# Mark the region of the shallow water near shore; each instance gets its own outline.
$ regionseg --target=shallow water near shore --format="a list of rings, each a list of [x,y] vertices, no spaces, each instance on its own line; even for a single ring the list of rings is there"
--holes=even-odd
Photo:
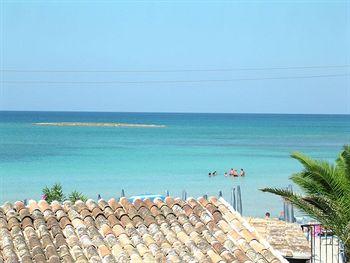
[[[217,195],[221,189],[225,199],[230,200],[230,188],[241,185],[244,215],[261,216],[268,210],[275,217],[282,209],[282,203],[280,199],[269,194],[261,192],[257,189],[268,186],[285,187],[291,182],[287,179],[292,173],[300,170],[301,166],[289,156],[292,151],[300,151],[317,158],[334,161],[343,144],[350,144],[350,115],[287,115],[265,114],[212,114],[124,113],[58,112],[0,112],[0,162],[1,202],[28,199],[39,199],[44,186],[60,182],[67,193],[75,189],[95,199],[99,193],[104,198],[119,197],[122,188],[127,196],[143,194],[165,194],[167,189],[172,196],[181,196],[182,190],[187,190],[188,196]],[[32,124],[43,122],[91,122],[165,125],[165,128],[152,128],[77,126],[38,126]],[[245,168],[247,175],[243,178],[226,178],[222,175],[231,168]],[[218,171],[218,176],[209,179],[208,172]]]

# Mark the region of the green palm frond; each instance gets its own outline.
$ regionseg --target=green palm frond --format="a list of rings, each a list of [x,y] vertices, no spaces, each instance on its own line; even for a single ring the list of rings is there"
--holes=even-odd
[[[342,241],[345,247],[346,252],[350,257],[350,166],[350,146],[345,145],[334,165],[324,161],[315,160],[303,154],[296,152],[290,156],[297,160],[302,164],[303,168],[301,172],[293,174],[290,179],[299,187],[304,194],[298,194],[289,190],[274,188],[268,188],[260,189],[264,192],[268,192],[282,197],[293,204],[302,211],[318,221],[333,231]]]
[[[61,184],[57,183],[56,183],[50,188],[46,186],[42,191],[46,198],[46,201],[50,203],[53,201],[57,201],[61,202],[64,201],[65,198]]]
[[[304,173],[300,173],[298,174],[294,174],[289,178],[305,192],[311,195],[315,195],[325,191],[321,183],[316,182],[309,177],[305,176],[304,177]]]
[[[344,172],[344,176],[350,181],[350,145],[346,145],[343,147],[343,151],[340,153],[336,163],[337,163],[338,166],[342,167],[342,168]]]
[[[318,208],[314,206],[308,202],[304,200],[302,196],[292,192],[293,191],[283,189],[273,188],[265,188],[260,191],[272,193],[280,196],[292,203],[307,214],[316,219],[319,221],[325,221],[320,219],[325,218],[325,214]]]
[[[304,184],[299,185],[296,181],[295,183],[298,185],[307,193],[313,193],[317,190],[319,195],[327,195],[331,197],[336,196],[338,197],[343,195],[345,191],[349,191],[350,182],[343,176],[341,176],[341,170],[337,167],[324,161],[317,161],[310,158],[300,153],[294,153],[290,156],[296,159],[303,164],[304,170],[301,172],[292,176],[291,178],[294,183],[294,180],[298,181],[308,180],[311,184],[311,185],[307,185],[308,187],[304,189]],[[312,184],[317,188],[312,190]]]
[[[69,196],[69,200],[73,203],[74,203],[79,200],[83,201],[84,202],[88,201],[87,200],[87,197],[80,192],[79,192],[75,190],[71,192]]]

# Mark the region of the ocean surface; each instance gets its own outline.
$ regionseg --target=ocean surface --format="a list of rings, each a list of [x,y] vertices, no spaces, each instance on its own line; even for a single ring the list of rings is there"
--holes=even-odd
[[[333,161],[344,144],[350,144],[350,115],[287,115],[265,114],[195,114],[165,113],[104,113],[82,112],[0,112],[0,202],[40,198],[42,188],[58,181],[62,184],[66,193],[77,190],[96,200],[98,193],[104,198],[119,197],[123,188],[127,196],[142,194],[164,194],[168,190],[172,196],[181,196],[183,190],[187,191],[188,196],[216,195],[222,190],[224,198],[230,201],[230,192],[233,187],[240,186],[242,191],[243,215],[262,216],[267,211],[276,217],[283,208],[280,198],[267,193],[262,193],[258,189],[266,186],[287,187],[290,182],[287,177],[301,169],[299,163],[289,157],[291,152],[300,151],[317,158]],[[116,122],[166,125],[166,128],[92,127],[74,127],[40,126],[32,125],[38,122]],[[246,176],[241,178],[227,178],[222,175],[231,169],[245,168]],[[218,176],[209,179],[208,173],[217,170]]]

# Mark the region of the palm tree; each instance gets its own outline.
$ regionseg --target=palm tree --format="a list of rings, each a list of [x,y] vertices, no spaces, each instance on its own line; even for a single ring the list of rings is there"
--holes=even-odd
[[[264,192],[269,192],[280,196],[291,202],[302,211],[309,215],[318,221],[324,226],[332,231],[341,240],[344,245],[346,257],[350,260],[350,146],[345,144],[334,165],[325,161],[315,160],[302,154],[297,152],[292,154],[291,157],[297,160],[302,164],[303,168],[301,172],[292,175],[290,179],[302,189],[303,195],[289,190],[274,188],[268,188],[260,189]]]
[[[82,202],[86,202],[88,198],[80,192],[79,192],[75,190],[71,192],[68,198],[69,198],[69,200],[73,203],[74,203],[79,200],[84,201]]]
[[[47,187],[47,186],[42,190],[43,192],[43,197],[47,202],[51,203],[52,201],[56,201],[63,202],[65,199],[64,193],[63,192],[62,185],[58,183],[56,183],[51,187]]]
[[[75,190],[70,193],[67,198],[63,191],[62,185],[59,183],[55,183],[53,186],[49,187],[47,186],[42,190],[43,194],[43,199],[50,203],[53,201],[64,202],[65,200],[69,200],[74,203],[78,200],[83,200],[81,201],[86,202],[88,198],[83,194],[82,193]]]

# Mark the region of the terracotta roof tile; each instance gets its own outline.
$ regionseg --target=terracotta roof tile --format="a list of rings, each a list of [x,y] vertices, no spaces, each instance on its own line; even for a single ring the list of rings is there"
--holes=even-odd
[[[38,203],[39,208],[41,211],[42,212],[46,211],[47,210],[51,210],[51,208],[48,203],[44,200],[40,200]]]
[[[50,204],[43,200],[36,202],[31,199],[27,207],[21,202],[16,202],[14,206],[6,202],[0,209],[0,262],[90,262],[226,262],[285,262],[283,258],[272,249],[246,221],[223,200],[213,197],[206,199],[202,197],[197,200],[192,198],[185,201],[178,198],[166,197],[164,201],[160,199],[150,200],[137,199],[131,204],[126,198],[95,201],[90,199],[86,202],[78,201],[74,204],[68,201],[61,204],[55,201]]]
[[[116,200],[115,198],[112,198],[107,201],[110,207],[114,210],[116,210],[116,207],[120,205],[119,204]]]
[[[149,210],[154,206],[156,206],[156,204],[149,199],[146,199],[143,201],[145,205]]]
[[[115,209],[114,211],[114,215],[120,220],[121,217],[125,215],[127,215],[127,214],[122,207],[117,207],[116,211]]]
[[[25,208],[25,206],[23,202],[21,201],[16,201],[14,205],[14,207],[18,213],[21,209]]]
[[[39,210],[39,207],[36,201],[32,200],[29,200],[29,209],[30,213],[33,213],[34,210]]]
[[[59,257],[57,256],[51,256],[48,261],[50,263],[57,263],[61,262]]]

